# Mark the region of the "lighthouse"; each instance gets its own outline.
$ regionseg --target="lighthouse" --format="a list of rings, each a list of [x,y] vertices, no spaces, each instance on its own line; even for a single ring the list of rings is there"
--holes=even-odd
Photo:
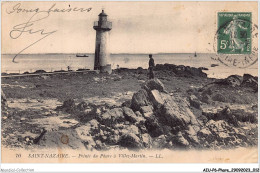
[[[107,20],[107,16],[108,16],[102,9],[102,11],[99,15],[99,20],[94,22],[94,26],[93,27],[96,31],[96,40],[95,53],[94,70],[100,70],[100,72],[106,72],[111,73],[111,65],[108,61],[110,57],[109,47],[109,32],[112,28],[112,22],[110,22]]]

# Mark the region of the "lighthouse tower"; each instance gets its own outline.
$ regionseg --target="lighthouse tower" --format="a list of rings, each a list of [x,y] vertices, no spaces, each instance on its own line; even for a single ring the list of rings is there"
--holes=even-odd
[[[109,57],[110,55],[108,47],[109,45],[108,40],[109,42],[109,32],[112,28],[112,22],[109,22],[107,19],[107,14],[102,9],[102,13],[99,14],[99,21],[95,21],[94,24],[93,28],[96,30],[96,40],[95,55],[94,70],[100,70],[100,72],[106,72],[111,73],[111,64],[108,64]]]

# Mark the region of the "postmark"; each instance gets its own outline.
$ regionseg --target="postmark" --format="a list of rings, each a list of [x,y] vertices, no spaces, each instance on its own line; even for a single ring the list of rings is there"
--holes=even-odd
[[[258,30],[258,26],[252,22],[252,12],[218,12],[217,15],[217,31],[215,35],[214,42],[214,50],[216,53],[216,57],[211,59],[219,60],[218,61],[227,66],[241,68],[246,68],[254,64],[258,61],[258,54],[257,56],[258,49],[257,44]]]

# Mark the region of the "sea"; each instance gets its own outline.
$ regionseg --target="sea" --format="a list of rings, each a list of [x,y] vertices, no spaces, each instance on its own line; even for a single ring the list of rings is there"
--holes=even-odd
[[[71,70],[84,69],[88,69],[93,70],[94,64],[94,54],[85,54],[89,57],[77,57],[75,52],[75,54],[22,54],[17,56],[14,63],[12,60],[15,55],[11,54],[1,54],[1,73],[15,73],[34,72],[37,70],[44,70],[48,72],[56,71],[61,70],[67,70],[68,65]],[[179,65],[183,65],[193,67],[204,67],[209,69],[204,71],[204,72],[208,74],[208,77],[215,78],[225,78],[231,75],[242,75],[246,73],[250,74],[254,76],[258,76],[258,62],[246,68],[239,68],[232,66],[227,66],[211,57],[217,56],[209,53],[196,53],[196,57],[194,53],[160,53],[158,54],[152,54],[156,64],[166,64],[164,63]],[[148,68],[148,64],[149,58],[148,54],[110,54],[110,63],[113,69],[120,68],[136,68],[140,67],[144,68]]]

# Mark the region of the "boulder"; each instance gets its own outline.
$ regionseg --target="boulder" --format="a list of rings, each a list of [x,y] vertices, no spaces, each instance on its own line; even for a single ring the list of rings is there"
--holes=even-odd
[[[150,135],[150,136],[155,137],[157,137],[163,134],[164,133],[163,131],[163,127],[162,129],[161,125],[155,115],[151,115],[151,116],[146,118],[145,125],[145,126],[147,130]]]
[[[153,116],[153,108],[150,104],[149,106],[142,106],[140,109],[140,111],[145,118],[150,117],[152,114]]]
[[[122,107],[126,107],[131,108],[131,100],[126,100],[126,101],[122,103]]]
[[[195,108],[200,109],[201,104],[199,100],[195,95],[191,95],[189,98],[190,105],[194,107]]]
[[[154,79],[149,80],[141,87],[148,91],[157,90],[161,92],[166,92],[165,88],[163,84],[159,79],[156,78]]]
[[[199,139],[198,139],[196,130],[194,130],[194,129],[190,124],[187,128],[187,130],[185,130],[185,137],[189,142],[190,143],[194,145],[195,146],[197,146],[199,143]]]
[[[155,149],[162,149],[167,147],[168,145],[168,143],[165,136],[163,135],[161,135],[153,139],[152,147]]]
[[[141,113],[138,111],[135,112],[135,113],[137,117],[143,117]]]
[[[77,109],[80,111],[85,111],[83,110],[87,109],[88,105],[87,103],[83,101],[84,102],[82,102],[77,105]]]
[[[107,144],[112,145],[116,145],[119,141],[120,138],[119,135],[109,135],[106,141]]]
[[[242,81],[242,77],[237,75],[233,75],[229,76],[229,77],[225,79],[226,83],[231,86],[234,87],[240,86]]]
[[[142,142],[136,135],[132,133],[127,133],[129,134],[125,134],[120,137],[119,144],[123,147],[125,147],[129,149],[138,149],[143,148],[143,146]]]
[[[156,115],[161,117],[165,119],[166,126],[167,125],[175,127],[174,126],[186,127],[187,124],[191,122],[191,118],[189,114],[188,114],[186,110],[182,109],[178,106],[176,102],[175,102],[169,97],[168,97]],[[192,116],[194,116],[193,114]]]
[[[247,87],[251,87],[256,93],[258,90],[258,81],[257,77],[253,77],[252,75],[248,74],[244,74],[242,84],[241,82],[241,86]]]
[[[123,109],[124,115],[126,120],[132,123],[137,123],[144,122],[145,120],[144,118],[136,115],[133,111],[133,110],[127,107],[126,107],[121,108]]]
[[[90,120],[87,124],[88,125],[92,128],[90,129],[98,129],[99,127],[99,122],[95,119]]]
[[[109,110],[103,114],[101,115],[100,120],[101,123],[107,126],[113,126],[115,124],[122,122],[126,121],[125,120],[123,112],[124,111],[120,108],[115,108],[110,110]]]
[[[202,71],[203,70],[208,70],[205,68],[197,68],[181,65],[178,66],[173,64],[158,64],[156,65],[154,70],[169,71],[173,72],[179,76],[185,76],[190,77],[192,76],[207,77],[207,74]]]
[[[148,131],[151,136],[156,136],[161,135],[163,131],[161,127],[166,125],[171,127],[177,130],[181,130],[185,128],[189,124],[199,125],[194,115],[190,110],[187,101],[180,97],[176,98],[171,97],[167,92],[166,94],[163,84],[157,79],[149,80],[144,86],[145,90],[141,90],[134,94],[132,101],[132,108],[139,109],[142,114],[146,120],[145,125]]]
[[[184,147],[185,148],[189,146],[189,144],[188,140],[184,138],[181,132],[178,132],[174,137],[172,141],[172,143],[176,145],[178,147]]]
[[[244,74],[243,77],[243,81],[241,82],[245,82],[252,79],[256,81],[258,81],[258,77],[255,77],[249,74]]]
[[[213,101],[224,102],[226,102],[227,98],[225,97],[226,96],[220,93],[217,93],[213,95],[212,98]]]
[[[132,133],[136,135],[140,134],[139,133],[139,130],[137,126],[133,125],[129,125],[131,126],[128,126],[127,131],[128,129],[128,133]]]
[[[135,111],[141,110],[140,109],[140,107],[145,106],[151,105],[151,104],[148,98],[148,94],[146,90],[143,89],[139,90],[136,94],[135,92],[132,98],[131,104],[131,108]]]
[[[151,148],[152,146],[152,140],[151,136],[147,133],[143,134],[142,135],[142,141],[145,148]]]
[[[207,127],[203,128],[197,133],[197,135],[198,137],[201,142],[201,145],[205,147],[209,147],[209,144],[211,144],[215,141],[215,137]]]
[[[150,99],[156,109],[159,109],[164,103],[164,101],[162,97],[160,92],[157,90],[151,90],[150,97]]]
[[[203,94],[200,99],[201,101],[205,103],[210,104],[212,101],[211,97],[207,94]]]
[[[69,99],[65,101],[64,101],[62,106],[58,106],[56,109],[56,110],[61,111],[68,112],[69,113],[73,113],[76,109],[76,105],[74,100],[73,99]]]

